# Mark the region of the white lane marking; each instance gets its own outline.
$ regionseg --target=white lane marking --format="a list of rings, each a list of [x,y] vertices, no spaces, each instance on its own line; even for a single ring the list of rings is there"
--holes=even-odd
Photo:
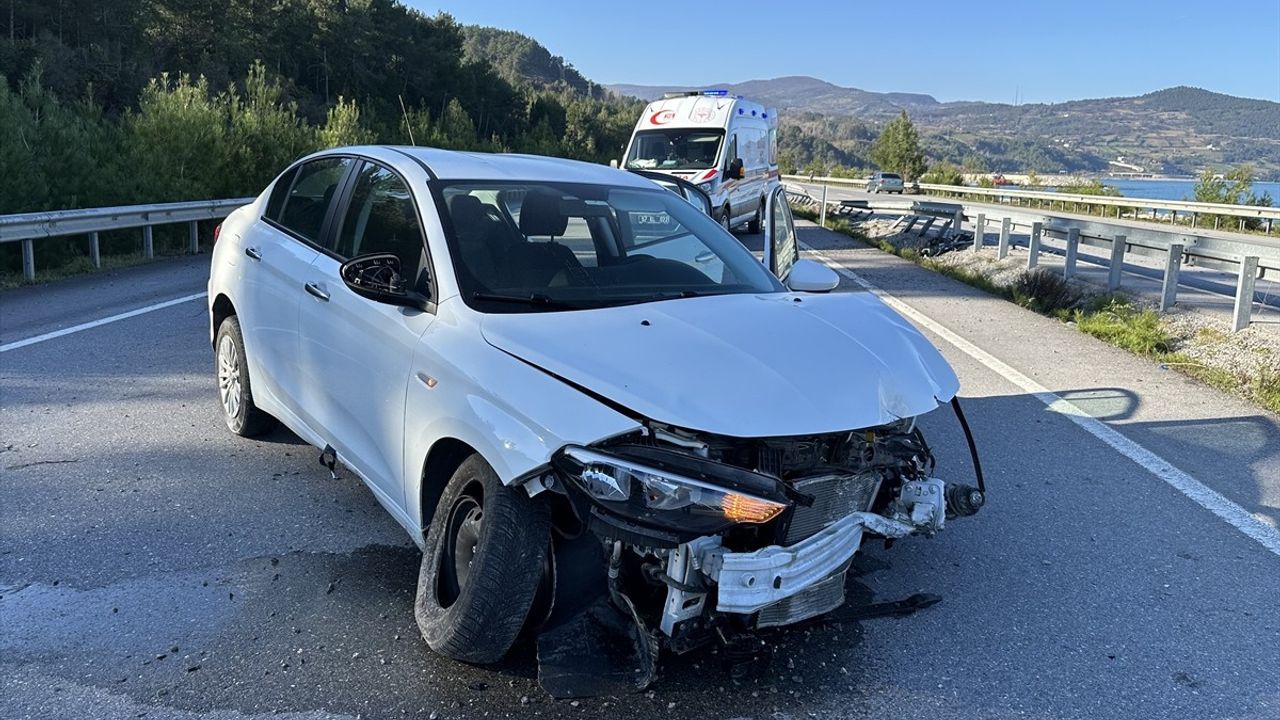
[[[47,333],[0,345],[0,353],[25,347],[115,322],[206,297],[205,291],[195,294],[181,297],[80,324]]]
[[[800,246],[837,272],[872,293],[900,313],[939,336],[955,347],[1030,394],[1047,406],[1050,411],[1063,415],[1081,428],[1139,465],[1271,552],[1280,556],[1280,530],[1262,521],[1240,506],[1104,423],[1092,417],[1076,406],[967,340],[878,287],[806,243],[800,242]]]

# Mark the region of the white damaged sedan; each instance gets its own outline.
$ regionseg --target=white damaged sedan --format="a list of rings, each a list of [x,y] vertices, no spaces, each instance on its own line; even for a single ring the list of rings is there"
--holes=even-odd
[[[282,424],[321,450],[321,463],[350,468],[424,551],[414,612],[427,643],[444,656],[480,664],[502,659],[526,627],[536,633],[542,685],[559,697],[642,688],[651,681],[661,651],[685,652],[711,642],[740,648],[764,628],[795,624],[842,606],[846,571],[863,541],[938,532],[949,518],[974,514],[985,500],[974,454],[977,487],[941,480],[915,418],[949,402],[959,413],[957,376],[927,339],[870,293],[830,293],[838,279],[826,266],[798,258],[793,221],[781,190],[766,201],[764,263],[688,201],[636,175],[600,166],[541,157],[460,153],[420,148],[356,147],[321,152],[298,161],[219,228],[207,293],[221,407],[230,430],[251,437]]]

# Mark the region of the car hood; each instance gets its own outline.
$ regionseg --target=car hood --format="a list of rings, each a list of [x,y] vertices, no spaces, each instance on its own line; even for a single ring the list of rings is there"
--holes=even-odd
[[[689,429],[737,437],[766,437],[824,433],[869,427],[928,412],[957,393],[959,379],[929,340],[872,294],[857,292],[823,295],[783,293],[711,296],[582,311],[485,315],[481,333],[491,345],[649,419]]]

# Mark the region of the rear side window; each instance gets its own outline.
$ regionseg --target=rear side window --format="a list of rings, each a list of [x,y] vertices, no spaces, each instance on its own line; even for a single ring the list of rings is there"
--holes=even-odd
[[[280,213],[297,171],[296,167],[290,169],[280,176],[273,187],[264,216],[277,222],[280,218]]]
[[[339,184],[347,170],[354,161],[350,158],[322,158],[304,164],[297,170],[296,179],[288,193],[278,221],[283,226],[309,241],[318,243],[326,213]]]

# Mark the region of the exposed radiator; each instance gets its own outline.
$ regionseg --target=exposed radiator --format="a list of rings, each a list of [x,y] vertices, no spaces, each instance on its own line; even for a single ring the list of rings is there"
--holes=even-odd
[[[847,564],[839,571],[799,593],[763,608],[757,616],[756,626],[760,628],[792,624],[810,618],[826,613],[840,606],[844,601],[844,587]]]
[[[803,478],[794,482],[792,487],[813,497],[815,502],[809,507],[797,506],[793,513],[791,522],[786,532],[783,544],[790,545],[813,535],[827,525],[853,512],[869,510],[881,481],[879,474],[873,472],[858,474],[832,474]]]

